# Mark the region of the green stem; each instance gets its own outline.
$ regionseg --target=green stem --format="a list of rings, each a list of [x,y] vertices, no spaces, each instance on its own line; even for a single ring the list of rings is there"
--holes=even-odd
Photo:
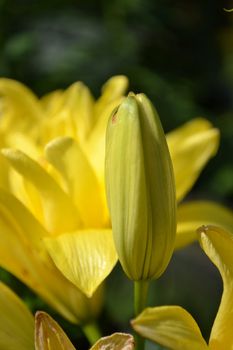
[[[93,323],[89,323],[82,327],[82,329],[86,337],[91,345],[92,345],[98,340],[102,337],[101,333],[98,326],[94,321]]]
[[[135,317],[140,313],[142,312],[145,307],[147,302],[147,298],[148,292],[149,282],[147,281],[135,281],[134,284],[134,311]],[[144,338],[137,334],[135,334],[135,336],[136,350],[144,350],[145,342]]]

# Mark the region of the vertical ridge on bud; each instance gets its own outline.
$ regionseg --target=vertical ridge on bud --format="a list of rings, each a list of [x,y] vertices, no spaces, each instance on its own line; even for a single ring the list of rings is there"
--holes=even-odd
[[[175,187],[172,165],[164,133],[158,116],[151,103],[144,94],[135,95],[131,93],[112,115],[109,121],[106,138],[106,183],[107,197],[111,216],[114,239],[120,262],[127,276],[134,280],[145,280],[159,277],[167,266],[173,252],[176,229],[176,210]]]

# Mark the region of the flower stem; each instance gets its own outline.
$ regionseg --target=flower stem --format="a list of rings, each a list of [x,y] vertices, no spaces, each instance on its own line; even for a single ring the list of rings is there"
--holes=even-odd
[[[140,313],[142,312],[146,305],[148,292],[149,282],[150,281],[135,281],[134,284],[134,311],[135,317]],[[140,335],[136,334],[135,333],[136,350],[144,350],[145,340]]]
[[[94,321],[93,323],[89,323],[82,327],[82,329],[86,337],[91,345],[93,345],[96,341],[100,339],[101,337],[102,336],[98,326]]]

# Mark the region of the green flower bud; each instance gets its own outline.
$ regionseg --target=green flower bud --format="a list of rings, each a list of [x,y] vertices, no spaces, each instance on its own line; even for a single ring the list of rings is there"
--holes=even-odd
[[[106,139],[106,186],[107,196],[111,217],[114,240],[121,265],[129,278],[133,280],[146,280],[159,277],[165,270],[173,253],[176,230],[176,207],[175,184],[171,159],[163,130],[157,113],[148,99],[144,94],[135,95],[131,93],[112,115],[108,123]]]

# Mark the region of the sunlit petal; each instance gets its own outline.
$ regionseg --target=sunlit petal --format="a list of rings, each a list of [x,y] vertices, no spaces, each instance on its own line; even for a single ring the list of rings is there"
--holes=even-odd
[[[1,168],[0,175],[0,187],[7,189],[9,188],[9,175],[8,177],[9,171],[9,164],[5,158],[4,158],[2,154],[0,154],[0,170]],[[2,136],[0,132],[0,140]]]
[[[202,226],[198,231],[200,238],[200,244],[207,255],[216,266],[220,273],[223,280],[223,292],[220,305],[210,336],[209,346],[211,350],[229,349],[233,349],[232,325],[233,323],[233,235],[222,229],[214,226]]]
[[[41,97],[41,98],[39,101],[40,104],[43,110],[43,116],[45,117],[49,116],[49,118],[52,118],[60,109],[62,105],[63,101],[63,91],[61,90],[55,90]]]
[[[177,215],[178,220],[176,242],[176,249],[181,248],[191,243],[197,239],[196,230],[199,226],[209,224],[219,226],[233,233],[233,212],[224,206],[214,202],[208,201],[191,201],[179,205]]]
[[[117,261],[117,257],[113,241],[111,230],[83,230],[72,233],[63,234],[54,238],[46,238],[44,241],[49,252],[56,265],[68,279],[72,282],[84,293],[89,297],[90,297],[103,280],[108,276]]]
[[[209,159],[216,154],[219,144],[219,131],[213,127],[207,120],[199,118],[190,121],[179,128],[167,134],[167,140],[173,163],[176,182],[177,201],[183,200],[183,198],[191,188]]]
[[[198,326],[190,314],[182,308],[177,306],[163,306],[161,307],[147,308],[136,318],[131,323],[134,329],[142,336],[172,350],[207,350],[208,346],[202,336]]]
[[[95,105],[95,113],[96,123],[85,145],[84,150],[91,163],[94,168],[99,180],[103,182],[104,176],[104,170],[105,148],[105,137],[108,120],[111,113],[122,101],[123,97],[128,85],[128,79],[124,76],[117,76],[108,80],[103,87],[102,95],[97,101]]]
[[[56,139],[47,145],[46,150],[46,156],[48,160],[53,166],[59,170],[66,180],[68,190],[72,198],[78,209],[83,224],[86,228],[99,227],[103,227],[105,223],[103,215],[103,202],[100,190],[100,186],[93,170],[82,150],[74,140],[67,138],[60,138]]]
[[[40,158],[41,154],[41,149],[38,147],[33,139],[25,134],[18,132],[11,132],[7,134],[7,145],[23,152],[26,150],[28,156],[29,156],[34,159]]]
[[[47,230],[53,233],[62,232],[76,228],[79,224],[77,212],[70,199],[62,190],[48,173],[37,163],[23,153],[19,151],[8,149],[3,149],[2,153],[16,170],[35,186],[41,195],[44,209],[44,219]]]
[[[103,111],[106,107],[109,104],[118,99],[124,95],[128,86],[128,80],[126,76],[120,75],[118,76],[114,76],[111,78],[103,85],[100,98],[96,101],[95,108],[95,115],[97,116],[101,115]]]
[[[55,320],[46,313],[41,311],[36,313],[35,320],[35,349],[38,350],[76,350],[72,344],[62,329]]]
[[[3,117],[1,121],[1,127],[6,130],[19,130],[24,131],[28,130],[33,127],[33,124],[39,120],[42,114],[39,102],[36,96],[25,86],[21,83],[14,80],[9,79],[5,78],[0,78],[0,94],[3,98],[3,102],[2,106],[3,110]]]
[[[5,350],[34,350],[34,322],[32,314],[29,311],[26,306],[15,293],[8,288],[7,286],[0,282],[0,345],[0,349]]]
[[[102,291],[98,290],[91,300],[87,298],[70,282],[64,277],[56,267],[48,255],[43,243],[42,238],[48,235],[48,234],[32,215],[18,200],[8,193],[0,189],[0,266],[4,268],[13,274],[35,291],[53,307],[61,313],[65,318],[74,323],[81,323],[98,314],[102,303]]]
[[[76,136],[78,141],[81,142],[86,139],[90,132],[95,122],[94,117],[94,99],[89,90],[87,86],[86,86],[81,82],[77,82],[73,84],[64,92],[63,97],[64,101],[63,104],[63,109],[68,110],[76,126],[76,130],[77,134]]]

